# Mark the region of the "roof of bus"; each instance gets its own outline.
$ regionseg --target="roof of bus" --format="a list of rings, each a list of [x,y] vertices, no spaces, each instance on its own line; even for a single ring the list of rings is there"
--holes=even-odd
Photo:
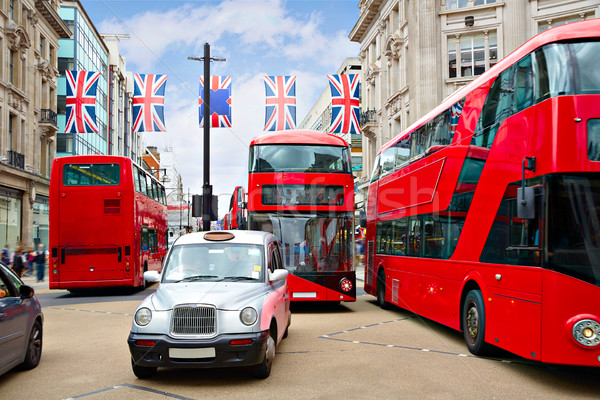
[[[75,155],[71,156],[66,156],[58,157],[53,160],[60,161],[64,163],[71,163],[78,162],[83,163],[106,162],[118,162],[126,160],[132,161],[130,158],[122,156],[110,155]]]
[[[469,93],[486,82],[496,77],[503,71],[536,49],[546,44],[564,40],[580,38],[589,38],[600,37],[600,20],[599,18],[565,24],[542,32],[532,38],[501,60],[494,66],[467,85],[458,90],[449,96],[436,107],[406,129],[401,132],[381,147],[378,154],[390,147],[434,117],[438,115],[463,98]]]
[[[347,147],[348,145],[345,140],[338,136],[317,131],[303,130],[288,130],[284,131],[277,131],[256,137],[251,141],[250,146],[256,145],[273,144],[302,144],[325,145],[342,146]]]

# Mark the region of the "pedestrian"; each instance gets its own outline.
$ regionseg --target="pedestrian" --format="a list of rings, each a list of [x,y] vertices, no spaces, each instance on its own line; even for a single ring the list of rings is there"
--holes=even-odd
[[[31,276],[33,275],[34,265],[35,253],[34,251],[31,247],[27,249],[27,271],[25,275],[26,276]]]
[[[1,253],[1,259],[2,263],[6,265],[7,267],[10,263],[10,248],[9,244],[6,244]]]
[[[37,253],[35,257],[34,262],[36,266],[37,276],[37,282],[43,282],[44,280],[45,269],[46,259],[46,253],[44,249],[44,245],[43,244],[39,244]]]
[[[12,257],[11,268],[16,275],[20,277],[21,277],[25,268],[25,264],[23,260],[22,247],[18,246],[15,250]]]

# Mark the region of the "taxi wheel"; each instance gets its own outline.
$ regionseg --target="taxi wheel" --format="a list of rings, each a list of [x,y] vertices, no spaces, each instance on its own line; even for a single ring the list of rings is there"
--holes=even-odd
[[[255,378],[261,379],[265,379],[270,376],[271,371],[272,363],[275,356],[275,341],[273,337],[273,332],[270,332],[268,337],[265,355],[262,362],[252,367],[252,373]]]
[[[137,365],[135,363],[132,358],[131,362],[132,364],[133,373],[134,371],[135,376],[141,379],[151,378],[156,373],[157,369],[157,367],[149,367]]]
[[[33,325],[31,331],[28,343],[25,359],[22,365],[22,369],[31,369],[36,367],[39,363],[41,358],[42,348],[42,327],[40,322],[36,320]]]

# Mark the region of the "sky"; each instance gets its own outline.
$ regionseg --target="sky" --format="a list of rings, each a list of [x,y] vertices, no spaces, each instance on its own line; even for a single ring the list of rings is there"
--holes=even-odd
[[[164,0],[80,0],[99,33],[110,34],[129,34],[131,39],[119,41],[120,52],[126,59],[126,70],[141,74],[168,74],[165,96],[165,121],[167,133],[142,133],[144,146],[157,146],[159,152],[170,147],[175,154],[177,171],[181,174],[185,193],[201,194],[203,184],[203,132],[198,123],[199,78],[203,73],[203,62],[187,60],[188,56],[203,57],[205,43],[210,43],[211,57],[226,58],[225,62],[211,62],[211,75],[230,75],[232,79],[232,128],[210,128],[210,181],[215,195],[219,195],[219,217],[223,215],[234,187],[245,184],[247,177],[248,146],[253,137],[264,135],[265,99],[263,77],[267,75],[296,75],[297,125],[301,123],[312,105],[328,86],[327,75],[335,73],[346,57],[357,57],[360,45],[347,39],[359,16],[358,0],[227,0],[223,1],[209,0],[182,1]]]

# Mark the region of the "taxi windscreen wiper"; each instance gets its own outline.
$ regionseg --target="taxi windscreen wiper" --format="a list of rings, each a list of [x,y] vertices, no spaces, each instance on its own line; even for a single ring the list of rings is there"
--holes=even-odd
[[[176,283],[184,281],[192,281],[206,279],[212,279],[219,278],[219,276],[211,275],[193,275],[195,276],[190,276],[180,280],[176,282]]]

